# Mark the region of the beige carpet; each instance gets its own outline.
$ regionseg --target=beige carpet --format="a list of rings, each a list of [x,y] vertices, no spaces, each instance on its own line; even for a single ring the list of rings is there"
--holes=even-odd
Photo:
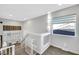
[[[62,50],[58,48],[50,46],[42,55],[75,55],[75,54],[68,52]],[[23,47],[19,45],[20,46],[16,46],[15,53],[17,55],[29,55],[25,52],[24,48],[25,47]]]
[[[15,55],[28,55],[25,51],[24,49],[25,48],[20,45],[16,45],[15,48]]]
[[[76,55],[74,53],[68,52],[55,47],[51,46],[42,54],[45,55]]]

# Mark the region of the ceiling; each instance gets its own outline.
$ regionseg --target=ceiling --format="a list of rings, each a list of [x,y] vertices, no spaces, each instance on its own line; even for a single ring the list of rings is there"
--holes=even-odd
[[[60,5],[54,4],[0,4],[0,18],[11,19],[12,20],[23,21],[34,18],[35,17],[36,17],[46,14],[51,11],[54,12],[54,11],[62,9],[68,7],[73,6],[69,4]]]

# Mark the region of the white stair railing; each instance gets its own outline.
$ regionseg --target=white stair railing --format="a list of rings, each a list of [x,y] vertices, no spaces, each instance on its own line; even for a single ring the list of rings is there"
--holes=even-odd
[[[25,34],[25,36],[21,42],[22,44],[24,42],[29,35],[28,33],[26,36]]]
[[[15,45],[10,46],[6,47],[0,49],[0,55],[15,55]]]

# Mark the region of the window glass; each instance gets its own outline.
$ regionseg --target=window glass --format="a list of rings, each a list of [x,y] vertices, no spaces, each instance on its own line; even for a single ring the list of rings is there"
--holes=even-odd
[[[56,17],[53,18],[52,22],[53,30],[53,34],[57,34],[66,35],[75,36],[75,32],[76,22],[76,15],[67,15],[69,16]]]

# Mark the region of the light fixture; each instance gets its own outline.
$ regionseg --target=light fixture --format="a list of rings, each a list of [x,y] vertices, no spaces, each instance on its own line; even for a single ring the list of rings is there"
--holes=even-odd
[[[12,17],[14,15],[10,14],[9,16]]]
[[[26,20],[26,18],[23,19]]]
[[[58,3],[58,6],[64,5],[62,3]]]

